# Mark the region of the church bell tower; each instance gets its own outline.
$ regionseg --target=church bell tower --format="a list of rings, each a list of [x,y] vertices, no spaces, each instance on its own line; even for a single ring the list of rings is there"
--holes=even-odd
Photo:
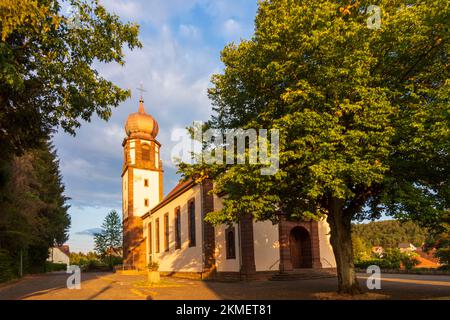
[[[139,107],[138,112],[129,115],[125,125],[126,137],[122,144],[124,151],[124,160],[122,170],[122,197],[123,227],[123,248],[124,266],[145,269],[145,243],[143,235],[143,225],[141,217],[160,202],[163,196],[163,173],[162,162],[160,159],[160,144],[156,139],[159,129],[157,121],[150,115],[145,112],[144,107],[144,103],[142,95],[139,102]]]

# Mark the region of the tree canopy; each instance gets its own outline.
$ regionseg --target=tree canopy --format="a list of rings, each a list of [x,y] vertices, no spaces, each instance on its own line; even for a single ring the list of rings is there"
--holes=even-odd
[[[121,22],[118,16],[107,12],[96,0],[69,0],[65,1],[49,0],[4,0],[0,5],[0,132],[0,147],[4,156],[14,153],[19,154],[49,135],[58,125],[73,135],[81,120],[88,121],[95,112],[102,119],[108,120],[111,114],[111,107],[115,107],[129,96],[129,91],[120,88],[100,75],[94,67],[94,63],[112,63],[124,64],[123,46],[127,46],[131,49],[142,46],[138,39],[138,25]],[[72,8],[65,12],[63,8]]]
[[[425,247],[427,250],[436,249],[435,256],[439,258],[440,262],[448,267],[450,266],[450,212],[446,212],[443,217],[440,224],[436,227],[431,230],[426,240]]]
[[[436,224],[449,202],[449,114],[448,43],[449,2],[434,0],[427,1],[403,0],[359,1],[342,11],[345,2],[327,0],[266,0],[260,2],[255,22],[255,34],[251,39],[227,45],[222,51],[223,73],[214,75],[209,93],[215,112],[207,127],[219,129],[250,128],[278,129],[280,134],[280,169],[275,175],[261,175],[258,165],[181,165],[180,170],[187,176],[215,178],[215,193],[227,193],[222,210],[208,214],[207,220],[217,223],[239,220],[242,215],[251,214],[257,220],[271,219],[277,221],[281,214],[289,219],[318,219],[325,216],[331,228],[331,242],[337,262],[339,291],[353,293],[360,292],[354,272],[351,239],[351,221],[357,219],[375,219],[384,214],[404,219],[414,219],[425,225]],[[369,4],[377,4],[381,10],[381,26],[378,30],[367,26]]]
[[[111,116],[112,108],[116,107],[130,95],[129,90],[122,89],[102,76],[95,68],[98,64],[117,63],[119,67],[124,64],[124,47],[131,49],[142,47],[138,37],[139,27],[135,23],[123,23],[118,16],[110,13],[96,0],[1,0],[0,6],[0,268],[7,279],[17,273],[21,252],[24,259],[25,273],[36,267],[42,267],[48,253],[48,247],[65,243],[70,222],[67,201],[61,179],[56,152],[49,142],[53,133],[60,128],[73,135],[83,120],[89,122],[94,113],[106,121]]]
[[[414,246],[419,247],[423,246],[430,231],[426,228],[420,227],[417,223],[410,221],[403,222],[396,220],[389,220],[385,221],[377,221],[361,224],[352,224],[352,234],[360,238],[371,247],[374,246],[381,246],[384,248],[397,248],[399,243],[412,243]]]
[[[59,169],[59,162],[57,158],[55,149],[47,141],[41,148],[28,151],[21,157],[14,157],[13,161],[2,168],[3,178],[0,178],[0,247],[6,259],[12,262],[4,269],[9,269],[9,273],[13,276],[18,274],[20,259],[22,254],[23,272],[44,271],[44,263],[48,256],[49,247],[61,245],[67,241],[70,224],[70,217],[67,211],[69,207],[67,203],[68,198],[64,194],[64,187]]]

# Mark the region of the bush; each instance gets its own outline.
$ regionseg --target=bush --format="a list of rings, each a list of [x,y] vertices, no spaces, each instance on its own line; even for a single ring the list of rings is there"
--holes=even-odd
[[[358,237],[354,235],[352,235],[352,239],[353,249],[355,259],[359,261],[366,260],[370,259],[371,255],[371,247],[360,237]]]
[[[386,259],[378,258],[368,259],[370,260],[356,261],[355,263],[355,267],[363,269],[367,269],[368,267],[372,265],[376,265],[380,267],[382,269],[400,269],[400,262],[387,260]]]
[[[450,271],[450,265],[443,265],[439,267],[438,270],[449,271]]]
[[[46,260],[45,267],[45,272],[62,271],[66,271],[67,269],[67,264],[63,263],[54,263],[47,261]]]
[[[119,256],[106,256],[101,259],[101,260],[103,263],[111,267],[112,268],[117,265],[121,265],[123,262],[123,258]]]
[[[439,260],[442,264],[446,265],[450,265],[450,245],[449,247],[445,247],[437,249],[435,255]]]
[[[13,261],[8,251],[4,250],[0,250],[0,282],[4,282],[12,279],[16,277],[15,272],[14,273]]]
[[[109,266],[109,257],[100,257],[96,254],[92,252],[86,253],[71,253],[70,258],[70,265],[78,265],[82,271],[103,271],[112,270]],[[119,264],[123,261],[121,257],[112,257],[112,261],[113,265]]]
[[[383,269],[400,269],[402,265],[407,269],[411,269],[418,264],[419,264],[419,260],[416,258],[417,254],[413,253],[402,253],[399,249],[395,248],[390,248],[385,250],[383,257],[379,257],[370,259],[362,260],[355,260],[355,267],[366,269],[369,265],[376,265]]]
[[[97,260],[91,259],[93,260],[89,260],[86,265],[82,266],[82,270],[85,271],[89,272],[98,271],[106,271],[110,270],[110,267],[106,264],[98,260]]]
[[[402,261],[403,266],[404,264],[405,269],[410,270],[420,263],[421,262],[417,259],[416,254],[412,254],[410,255],[406,255]]]

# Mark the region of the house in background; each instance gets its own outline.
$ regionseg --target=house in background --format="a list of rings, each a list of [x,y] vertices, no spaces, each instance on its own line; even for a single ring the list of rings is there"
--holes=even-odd
[[[417,249],[413,244],[409,243],[400,243],[399,242],[398,247],[401,252],[413,252],[417,250]]]
[[[382,256],[384,252],[384,250],[382,246],[373,246],[371,250],[372,250],[372,252],[380,256]]]
[[[49,256],[46,260],[53,263],[62,263],[68,265],[70,264],[70,253],[69,246],[67,245],[62,245],[64,246],[53,247],[49,249]]]

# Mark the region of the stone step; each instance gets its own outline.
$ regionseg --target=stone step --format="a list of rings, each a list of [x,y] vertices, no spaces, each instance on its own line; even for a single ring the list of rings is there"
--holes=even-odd
[[[313,279],[324,278],[335,277],[336,275],[335,271],[333,270],[327,271],[323,270],[313,270],[315,271],[311,270],[310,271],[306,271],[281,273],[276,274],[269,278],[269,280],[274,281],[291,281],[296,280]]]

